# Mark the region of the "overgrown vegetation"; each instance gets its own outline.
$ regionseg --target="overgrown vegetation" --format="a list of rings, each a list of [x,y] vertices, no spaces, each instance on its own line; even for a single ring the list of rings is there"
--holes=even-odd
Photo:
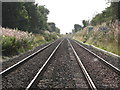
[[[50,34],[45,33],[44,35],[36,34],[34,34],[22,31],[9,29],[1,28],[0,31],[4,32],[2,33],[4,34],[0,35],[0,38],[2,38],[2,42],[0,42],[0,45],[2,45],[2,53],[3,57],[6,56],[8,57],[20,54],[21,53],[25,52],[32,49],[33,48],[41,44],[44,44],[54,40],[58,38],[57,34],[55,32],[54,34],[48,33]],[[48,35],[50,36],[45,36]]]
[[[13,56],[27,51],[41,44],[43,44],[54,40],[58,38],[59,38],[60,34],[60,29],[54,25],[56,24],[54,23],[52,24],[55,24],[50,26],[47,21],[47,15],[49,14],[49,10],[43,6],[41,6],[37,4],[34,3],[36,2],[2,2],[2,29],[0,26],[0,33],[2,30],[2,35],[0,35],[1,39],[2,37],[2,42],[0,42],[0,43],[2,46],[2,55],[5,56]],[[45,32],[47,31],[48,33]]]
[[[99,26],[95,26],[93,30],[89,31],[89,29],[87,27],[82,30],[81,31],[76,33],[75,35],[74,33],[73,39],[84,42],[85,43],[87,43],[91,45],[95,45],[95,46],[108,51],[114,53],[118,55],[120,55],[120,51],[119,51],[120,49],[119,44],[120,46],[119,40],[120,42],[120,37],[119,39],[120,34],[119,30],[116,28],[118,28],[117,25],[117,20],[115,25],[115,23],[113,23],[111,28],[108,28],[108,30],[106,32],[99,29],[101,28],[98,27],[103,27],[103,26],[105,23]],[[106,27],[108,27],[107,25]]]
[[[47,15],[49,14],[49,10],[46,8],[44,7],[46,6],[41,6],[37,4],[36,4],[33,2],[3,2],[2,5],[2,27],[6,27],[14,29],[15,28],[20,29],[18,30],[26,31],[34,33],[41,34],[46,30],[50,31],[49,30],[49,26],[47,22]],[[58,32],[57,30],[53,30],[55,31],[51,31],[54,32]]]
[[[111,2],[111,5],[104,10],[103,12],[98,14],[89,22],[86,20],[83,21],[84,29],[81,30],[73,35],[73,39],[75,39],[83,42],[86,43],[97,46],[98,47],[108,51],[114,53],[118,55],[120,55],[120,36],[119,38],[120,34],[120,29],[119,31],[120,25],[119,27],[120,23],[120,2]]]
[[[104,23],[103,22],[116,21],[114,20],[119,19],[120,21],[120,2],[111,2],[111,5],[108,7],[103,11],[101,11],[103,12],[98,14],[94,17],[93,18],[90,23],[90,24],[94,26],[97,25]]]

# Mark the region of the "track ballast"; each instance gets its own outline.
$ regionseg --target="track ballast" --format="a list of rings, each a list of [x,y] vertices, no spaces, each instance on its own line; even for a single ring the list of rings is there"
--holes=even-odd
[[[33,88],[38,88],[42,89],[49,88],[74,88],[72,89],[79,88],[88,88],[88,90],[100,90],[106,88],[119,88],[120,86],[120,80],[119,69],[116,67],[115,66],[113,67],[112,67],[107,64],[106,64],[93,54],[92,54],[83,48],[84,46],[79,45],[79,43],[73,40],[67,39],[68,38],[64,38],[57,40],[49,45],[44,49],[39,52],[28,59],[26,62],[19,65],[12,70],[8,71],[10,72],[6,74],[3,74],[1,71],[2,79],[2,87],[3,89],[14,88],[23,88],[27,90]],[[119,70],[118,71],[115,69],[114,70],[114,67]],[[5,68],[5,64],[3,64],[4,66]],[[18,63],[20,61],[19,59]]]

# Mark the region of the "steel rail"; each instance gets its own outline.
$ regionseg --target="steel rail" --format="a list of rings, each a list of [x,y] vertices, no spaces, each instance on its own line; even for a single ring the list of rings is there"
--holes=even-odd
[[[86,48],[82,45],[76,41],[73,40],[75,43],[90,53],[98,58],[103,62],[110,67],[117,73],[120,75],[120,69],[111,64],[104,59],[99,56],[93,52]]]
[[[13,70],[15,70],[13,69],[22,64],[30,58],[34,56],[40,52],[47,48],[57,41],[57,40],[53,42],[40,49],[32,54],[26,57],[20,61],[13,65],[9,67],[1,72],[0,71],[0,75],[6,76],[7,74],[8,73]]]
[[[35,76],[31,81],[28,86],[27,86],[25,90],[29,90],[31,87],[32,89],[32,87],[38,78],[39,76],[45,68],[50,60],[51,58],[57,50],[63,41],[64,39],[56,46],[56,47],[50,55],[46,61],[43,65],[39,70]]]
[[[85,78],[86,78],[89,85],[92,90],[97,90],[96,86],[95,85],[90,76],[85,68],[78,55],[72,45],[71,42],[67,39],[69,44],[70,44],[71,47],[73,51],[78,63],[79,63],[80,67],[81,68],[83,73],[84,73]]]

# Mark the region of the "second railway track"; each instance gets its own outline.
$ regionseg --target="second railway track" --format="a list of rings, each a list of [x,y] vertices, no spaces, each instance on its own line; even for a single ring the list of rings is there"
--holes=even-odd
[[[107,88],[108,89],[116,89],[120,88],[120,70],[116,67],[115,67],[111,64],[109,63],[104,59],[100,57],[86,48],[82,45],[75,41],[71,40],[70,41],[71,43],[75,49],[75,50],[83,63],[92,79],[98,89],[101,90],[101,89],[103,90]]]
[[[25,88],[29,83],[37,72],[38,70],[46,60],[49,55],[51,54],[54,49],[58,44],[58,42],[59,44],[61,40],[57,40],[53,45],[49,46],[49,48],[47,48],[43,51],[38,53],[38,54],[31,58],[30,59],[30,60],[23,64],[19,67],[16,67],[18,68],[14,70],[9,72],[6,76],[6,73],[4,77],[4,74],[1,74],[3,78],[2,79],[2,87],[3,89],[10,88],[18,88],[22,87],[20,88]]]
[[[53,41],[55,42],[52,42],[46,45],[36,47],[34,50],[28,52],[14,58],[9,60],[10,61],[3,62],[2,65],[2,71],[0,72],[0,76],[1,75],[5,76],[8,72],[14,70],[15,67],[18,67],[27,61],[31,58],[33,57],[44,50],[50,46],[57,41]]]

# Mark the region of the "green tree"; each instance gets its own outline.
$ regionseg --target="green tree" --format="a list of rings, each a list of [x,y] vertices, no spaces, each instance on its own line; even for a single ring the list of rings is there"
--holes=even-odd
[[[88,27],[89,21],[84,20],[82,21],[83,27],[84,29],[87,25]]]
[[[90,23],[92,24],[90,25],[95,25],[100,24],[104,22],[111,21],[109,20],[115,21],[113,20],[119,19],[120,21],[120,2],[111,2],[111,5],[104,10],[103,12],[98,14],[94,17],[93,18]]]
[[[60,30],[57,26],[55,32],[56,30],[56,33],[60,34]]]
[[[28,16],[27,18],[28,14],[26,10],[25,11],[24,3],[20,2],[19,3],[15,2],[3,2],[2,5],[2,26],[5,27],[13,28],[26,29],[25,27],[28,25],[26,24],[28,20]]]
[[[3,27],[14,28],[19,28],[17,29],[22,30],[35,33],[40,33],[44,32],[44,30],[48,29],[47,20],[47,15],[49,14],[49,10],[43,6],[38,6],[38,4],[36,4],[33,2],[3,2],[2,7],[2,17],[3,15],[2,21],[2,25]]]

